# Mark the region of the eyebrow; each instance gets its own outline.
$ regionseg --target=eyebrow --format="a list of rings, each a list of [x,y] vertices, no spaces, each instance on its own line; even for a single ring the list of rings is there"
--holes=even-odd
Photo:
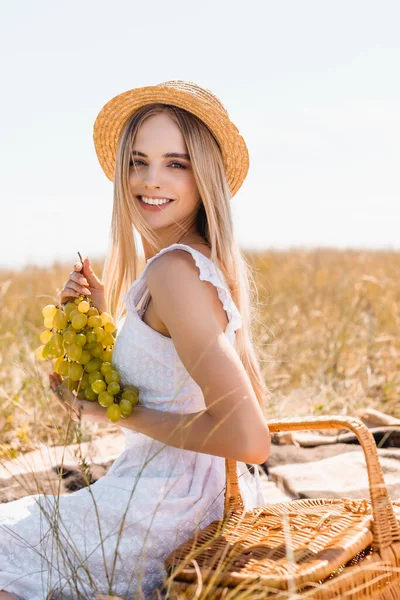
[[[171,158],[169,157],[185,159],[189,161],[190,161],[190,158],[188,154],[184,153],[167,153],[162,156],[165,158]],[[134,155],[141,156],[147,158],[149,157],[145,154],[139,151],[133,150],[132,153]]]

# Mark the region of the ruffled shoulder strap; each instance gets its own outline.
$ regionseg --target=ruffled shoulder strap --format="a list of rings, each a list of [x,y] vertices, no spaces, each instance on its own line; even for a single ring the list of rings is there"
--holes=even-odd
[[[221,270],[216,266],[214,262],[199,251],[185,244],[176,243],[165,248],[148,260],[144,269],[139,278],[128,291],[124,298],[125,303],[128,310],[136,310],[135,302],[144,291],[146,285],[144,276],[151,262],[166,252],[178,249],[185,250],[191,254],[199,271],[199,278],[210,282],[216,287],[219,298],[228,316],[229,323],[228,328],[234,332],[242,326],[242,318],[233,300],[225,278]]]

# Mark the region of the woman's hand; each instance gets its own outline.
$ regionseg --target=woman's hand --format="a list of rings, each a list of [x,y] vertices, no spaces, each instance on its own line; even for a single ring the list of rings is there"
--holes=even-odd
[[[89,259],[86,257],[83,262],[83,264],[80,262],[75,263],[74,269],[70,274],[67,282],[59,295],[60,299],[60,302],[64,304],[68,299],[74,299],[82,295],[90,296],[95,305],[99,311],[103,312],[106,310],[104,294],[104,286],[92,269]]]
[[[72,392],[62,384],[62,379],[60,375],[54,372],[55,373],[49,375],[50,385],[57,400],[70,416],[74,422],[78,422],[80,413],[82,422],[94,422],[109,423],[106,411],[97,401],[81,400],[76,397]]]

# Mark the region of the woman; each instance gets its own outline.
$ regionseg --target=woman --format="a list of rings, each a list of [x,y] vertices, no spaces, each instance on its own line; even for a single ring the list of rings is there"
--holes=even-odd
[[[238,461],[239,487],[247,510],[263,504],[260,482],[252,477],[245,464],[262,464],[269,455],[270,436],[262,410],[265,387],[250,336],[249,274],[234,237],[230,202],[249,170],[247,147],[217,97],[193,83],[174,81],[122,93],[103,106],[94,125],[95,148],[102,168],[114,185],[111,248],[105,264],[102,283],[92,271],[88,259],[76,266],[60,295],[60,301],[90,293],[99,309],[111,312],[119,326],[112,359],[124,385],[134,385],[140,390],[139,403],[123,422],[127,447],[104,476],[94,484],[67,496],[34,495],[0,506],[0,599],[45,600],[52,590],[51,597],[96,598],[98,593],[111,593],[124,598],[151,598],[165,577],[164,560],[172,550],[223,514],[226,458]],[[79,400],[61,385],[60,377],[53,373],[49,379],[56,396],[74,420],[106,422],[106,410],[97,403]],[[139,276],[133,227],[141,234],[147,266]]]

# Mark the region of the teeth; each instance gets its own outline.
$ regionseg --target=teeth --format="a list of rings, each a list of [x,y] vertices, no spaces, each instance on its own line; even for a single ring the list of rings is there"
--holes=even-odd
[[[143,202],[147,204],[157,205],[169,203],[168,202],[171,200],[167,199],[152,199],[141,196],[142,197],[140,197]]]

